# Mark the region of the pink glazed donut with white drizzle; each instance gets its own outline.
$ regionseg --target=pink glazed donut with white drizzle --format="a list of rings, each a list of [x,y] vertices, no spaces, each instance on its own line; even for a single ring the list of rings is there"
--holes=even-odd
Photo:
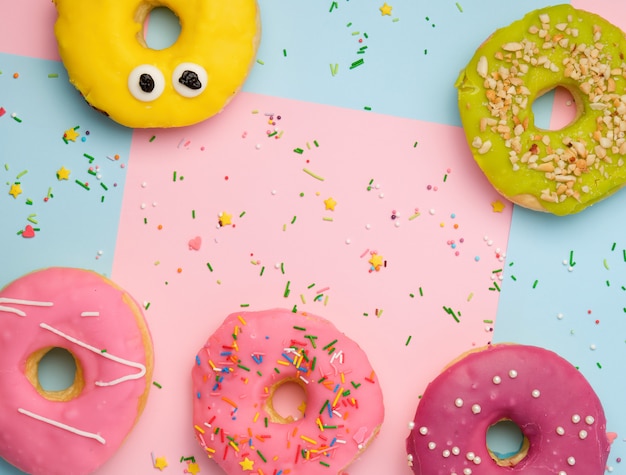
[[[384,409],[380,385],[364,351],[327,320],[309,313],[297,313],[283,309],[230,314],[199,351],[192,369],[193,391],[193,420],[195,436],[207,455],[220,465],[227,474],[251,473],[305,475],[338,474],[368,447],[378,433],[383,420]],[[282,415],[275,402],[276,390],[288,383],[299,385],[306,396],[295,415]]]
[[[498,344],[467,353],[447,367],[427,388],[420,400],[406,445],[409,465],[416,475],[501,475],[508,474],[553,475],[600,475],[604,473],[610,445],[606,432],[606,421],[602,406],[592,387],[574,366],[553,352],[538,347],[510,344]],[[521,450],[512,456],[504,459],[499,458],[487,447],[486,436],[488,428],[504,420],[510,420],[520,428],[524,438]]]
[[[141,309],[131,296],[106,278],[90,271],[70,268],[49,268],[28,274],[14,281],[0,291],[0,456],[24,472],[35,475],[82,475],[92,473],[115,453],[137,421],[146,403],[153,365],[152,342]],[[39,361],[53,348],[63,348],[73,356],[76,368],[73,384],[60,392],[43,389],[38,376]]]

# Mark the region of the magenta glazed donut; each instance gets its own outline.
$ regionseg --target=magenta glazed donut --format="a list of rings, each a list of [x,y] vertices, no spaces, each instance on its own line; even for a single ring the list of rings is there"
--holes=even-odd
[[[140,308],[130,295],[105,278],[91,271],[68,268],[49,268],[22,276],[0,291],[0,456],[23,471],[35,475],[82,475],[91,473],[114,454],[137,421],[147,400],[153,365],[151,338]],[[63,348],[73,356],[76,368],[73,384],[62,391],[50,391],[42,388],[38,375],[39,362],[53,348]]]
[[[531,346],[501,344],[468,353],[446,368],[427,388],[420,400],[406,445],[409,464],[416,475],[503,475],[508,474],[557,475],[603,475],[609,451],[605,417],[600,401],[589,384],[579,371],[567,361],[551,351]],[[524,436],[523,448],[515,456],[499,460],[486,446],[486,436],[488,428],[503,420],[510,420],[519,426]]]
[[[357,344],[335,328],[328,320],[312,315],[277,309],[258,312],[230,314],[199,351],[192,371],[193,387],[193,424],[196,438],[208,455],[228,474],[249,473],[271,475],[283,474],[300,475],[338,474],[367,448],[378,433],[384,414],[381,388],[365,353]],[[306,397],[300,415],[286,417],[278,411],[274,399],[279,388],[285,383],[298,384]]]

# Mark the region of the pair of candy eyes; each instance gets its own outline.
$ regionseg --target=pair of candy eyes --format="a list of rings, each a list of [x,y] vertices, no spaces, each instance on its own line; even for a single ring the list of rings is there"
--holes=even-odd
[[[165,79],[163,73],[156,67],[152,65],[144,64],[134,68],[129,75],[128,80],[128,87],[132,95],[137,99],[144,102],[149,102],[158,98],[163,92],[165,88]],[[190,98],[195,97],[202,93],[206,87],[208,76],[206,71],[203,67],[193,63],[181,63],[174,70],[172,74],[172,83],[174,88],[181,96]]]

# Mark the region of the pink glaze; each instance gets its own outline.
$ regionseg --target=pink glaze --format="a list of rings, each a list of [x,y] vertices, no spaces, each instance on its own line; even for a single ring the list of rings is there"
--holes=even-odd
[[[115,287],[110,281],[91,271],[66,268],[50,268],[25,275],[0,291],[0,455],[21,470],[31,474],[47,474],[80,475],[92,472],[114,454],[136,422],[140,397],[147,391],[150,376],[146,374],[146,365],[152,366],[152,351],[146,352],[136,315],[143,321],[140,308],[127,293]],[[68,402],[51,401],[40,395],[24,374],[26,360],[33,352],[47,347],[64,348],[73,354],[82,368],[85,385],[80,395]]]
[[[501,475],[509,473],[520,473],[536,475],[602,475],[609,451],[605,417],[600,401],[589,384],[574,366],[553,352],[538,347],[502,344],[488,347],[485,351],[473,352],[444,370],[427,388],[418,405],[412,430],[406,442],[409,464],[417,475]],[[486,434],[489,427],[503,419],[510,419],[518,425],[529,442],[529,449],[526,457],[513,467],[501,467],[492,460],[486,448]]]
[[[366,355],[356,343],[337,330],[329,321],[313,315],[276,309],[259,312],[232,313],[199,351],[192,372],[194,396],[193,424],[196,437],[203,448],[228,474],[252,473],[287,473],[305,475],[338,473],[366,448],[378,432],[384,413],[381,388]],[[268,415],[264,408],[269,388],[274,384],[287,378],[300,378],[306,394],[306,409],[302,418],[286,424],[266,422]]]

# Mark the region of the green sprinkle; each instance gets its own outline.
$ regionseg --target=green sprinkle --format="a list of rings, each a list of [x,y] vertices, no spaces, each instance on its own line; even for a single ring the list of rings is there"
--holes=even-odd
[[[569,263],[572,267],[576,265],[576,262],[574,262],[573,258],[574,250],[570,251],[569,259]]]
[[[616,246],[616,245],[615,241],[612,245],[611,250],[612,251],[614,251]]]
[[[315,147],[319,147],[319,144],[317,140],[314,140],[313,142],[315,146]]]
[[[84,183],[78,180],[75,180],[75,182],[86,190],[90,190],[90,188]]]
[[[609,270],[609,265],[607,259],[605,259],[603,260],[603,264],[605,268],[605,269]]]
[[[484,322],[482,323],[491,324],[493,323],[493,320],[489,319],[486,319],[482,321]]]
[[[324,466],[329,467],[331,466],[327,463],[328,462],[321,461],[319,463]]]
[[[287,53],[286,49],[283,49],[283,56],[286,57],[287,55]]]
[[[338,8],[338,5],[336,1],[333,1],[331,4],[331,6],[329,12],[331,12],[334,10],[332,9]]]
[[[260,450],[257,449],[257,453],[262,460],[266,463],[267,461],[266,459],[260,451]],[[265,418],[266,424],[266,428],[267,426],[267,418]]]
[[[364,106],[364,110],[369,111],[370,111],[373,109],[369,106]]]
[[[418,141],[415,141],[413,146],[415,149],[418,145]]]
[[[48,78],[57,78],[60,76],[56,73],[49,73],[48,76]]]
[[[95,159],[94,157],[86,153],[84,153],[83,156],[88,159],[91,164]]]
[[[32,223],[34,224],[38,224],[38,221],[33,217],[37,215],[31,215],[27,217],[27,220]]]
[[[251,369],[241,364],[238,364],[237,366],[242,369],[249,372],[250,370]]]
[[[419,287],[419,293],[421,297],[423,296],[423,292],[422,287]]]
[[[492,274],[496,274],[502,272],[503,269],[496,269],[492,271]]]
[[[19,179],[23,176],[29,172],[27,170],[23,170],[23,171],[19,173],[16,177],[16,179]]]
[[[177,178],[177,173],[175,170],[173,173],[173,181],[175,182]]]
[[[325,350],[327,350],[328,349],[336,343],[337,343],[338,340],[336,339],[332,341],[331,342],[322,348]]]
[[[461,5],[457,2],[456,1],[456,6],[460,13],[461,12],[462,14],[463,10],[463,9]]]
[[[409,335],[406,341],[405,346],[408,346],[411,340],[412,336],[410,335]]]
[[[206,266],[207,264],[207,266],[211,273],[212,271],[213,273],[213,269],[210,263],[211,262],[207,262]]]
[[[195,219],[196,218],[196,214],[195,210],[192,209],[192,214],[191,212],[192,216],[192,219]]]
[[[18,117],[14,115],[12,115],[12,117],[16,122],[21,123],[22,121],[23,120]]]
[[[293,326],[294,329],[301,331],[306,331],[306,328],[297,326]]]
[[[284,262],[281,262],[280,269],[281,267],[281,273],[284,274],[285,274],[284,266]]]
[[[240,307],[245,308],[245,307],[249,307],[250,304],[246,303],[242,304],[240,304]]]
[[[511,279],[514,281],[517,281],[517,278],[513,275],[511,275]]]
[[[150,306],[150,302],[147,302],[144,307],[145,311],[146,309],[147,311]]]
[[[264,272],[265,266],[263,266],[261,267],[260,276],[262,276]]]
[[[256,62],[261,65],[262,65],[266,64],[260,59],[257,59]]]
[[[361,58],[356,61],[355,61],[351,64],[350,69],[354,69],[359,66],[363,64],[364,64],[364,60],[365,59]]]
[[[108,187],[105,184],[101,182],[100,185],[105,191],[108,191]]]
[[[538,283],[538,280],[535,280],[533,284],[532,288],[535,289]]]
[[[330,64],[331,75],[334,76],[338,73],[338,67],[339,67],[338,63],[334,63],[336,64]]]
[[[291,224],[294,224],[297,218],[298,217],[294,215],[291,221]]]
[[[149,140],[149,142],[153,142],[156,138],[156,137],[154,134]]]
[[[597,361],[596,366],[600,369],[602,369],[602,365],[598,362]]]
[[[290,292],[289,285],[290,287],[290,281],[287,281],[284,292],[284,295],[283,295],[286,299],[289,296]]]
[[[412,293],[409,293],[410,298],[414,298],[416,296]]]
[[[162,388],[162,385],[155,381],[153,381],[153,385],[160,389]]]
[[[292,151],[299,154],[301,154],[305,151],[301,148],[296,148]]]

